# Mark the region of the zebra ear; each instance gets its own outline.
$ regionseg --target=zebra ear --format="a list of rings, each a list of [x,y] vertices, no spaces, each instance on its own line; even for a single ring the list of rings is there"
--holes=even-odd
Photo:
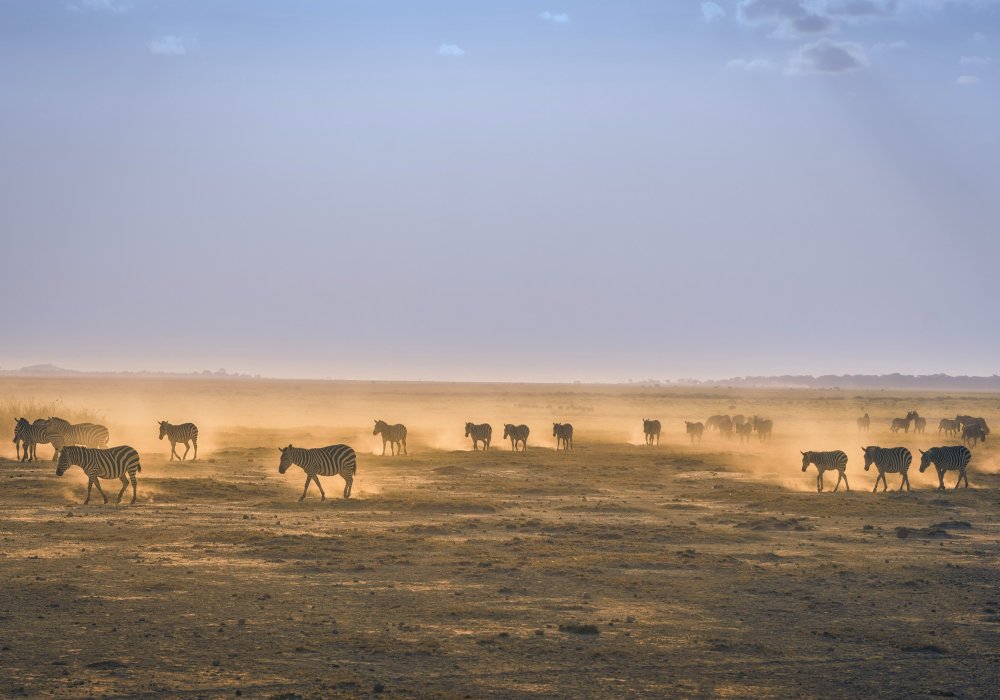
[[[800,451],[800,452],[804,457],[805,453],[804,451]]]
[[[925,451],[921,450],[918,447],[918,451],[919,451],[921,455],[925,454]]]

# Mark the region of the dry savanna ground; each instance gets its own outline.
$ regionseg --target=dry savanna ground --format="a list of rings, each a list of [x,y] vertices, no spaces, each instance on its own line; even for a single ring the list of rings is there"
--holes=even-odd
[[[875,474],[862,471],[861,444],[918,447],[954,443],[936,435],[937,419],[957,414],[1000,416],[1000,396],[616,387],[115,379],[0,379],[0,397],[93,412],[110,426],[113,443],[132,443],[144,456],[137,505],[82,505],[86,480],[78,468],[58,479],[46,445],[39,463],[19,465],[5,436],[0,470],[0,695],[74,697],[628,697],[996,697],[998,684],[1000,489],[993,438],[975,451],[968,490],[936,492],[934,476],[912,472],[913,492],[871,494]],[[340,477],[323,479],[329,500],[320,503],[315,487],[300,504],[303,473],[277,474],[278,446],[292,442],[308,447],[348,441],[360,454],[353,499],[342,501]],[[737,412],[766,415],[776,421],[773,443],[744,445],[707,434],[702,444],[688,444],[682,419]],[[816,493],[814,471],[802,474],[799,449],[845,449],[852,492]],[[156,440],[156,420],[197,421],[203,434],[197,463],[167,462],[168,446]],[[374,417],[410,425],[410,456],[384,458],[370,427]],[[490,421],[496,430],[493,451],[472,452],[462,433],[465,420]],[[928,434],[891,436],[888,421],[914,408],[929,419]],[[527,454],[515,454],[499,439],[505,420],[533,427]],[[554,452],[551,421],[573,421],[577,430],[574,452]],[[641,418],[659,417],[665,429],[659,447],[642,446]],[[853,420],[867,409],[874,421],[870,436],[858,436]]]

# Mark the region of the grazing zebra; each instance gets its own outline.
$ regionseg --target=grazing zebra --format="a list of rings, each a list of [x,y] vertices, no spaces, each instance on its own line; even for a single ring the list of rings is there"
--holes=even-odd
[[[383,420],[377,419],[374,426],[373,435],[381,434],[383,442],[383,450],[382,455],[384,456],[387,442],[390,444],[390,450],[392,455],[398,454],[401,448],[403,454],[408,454],[406,446],[407,434],[407,428],[401,424],[390,425]]]
[[[939,423],[939,436],[943,431],[946,436],[957,436],[962,427],[961,423],[957,420],[945,419],[941,419]]]
[[[165,421],[160,421],[159,439],[162,440],[165,436],[169,439],[171,447],[171,461],[177,456],[175,449],[176,444],[181,443],[185,444],[185,454],[177,459],[184,462],[193,442],[194,452],[193,460],[197,460],[198,444],[198,429],[196,425],[192,423],[186,423],[175,425]]]
[[[488,424],[481,424],[477,425],[470,422],[465,423],[465,437],[472,437],[474,447],[474,451],[478,451],[478,442],[482,441],[484,445],[484,452],[489,450],[492,434],[492,427]]]
[[[522,446],[521,452],[526,451],[526,445],[530,430],[528,426],[523,424],[517,425],[509,424],[505,424],[503,439],[510,438],[512,445],[512,451],[517,451],[517,443],[520,442]]]
[[[947,447],[933,447],[926,451],[920,450],[921,458],[919,470],[922,474],[930,464],[934,464],[939,477],[939,490],[945,490],[944,479],[945,472],[954,470],[960,472],[954,488],[958,488],[964,478],[965,488],[969,487],[966,469],[972,457],[970,450],[964,446],[949,446]]]
[[[298,448],[290,444],[285,448],[278,448],[281,455],[278,472],[283,475],[291,465],[299,465],[307,475],[303,493],[298,500],[304,500],[311,481],[315,482],[321,493],[321,500],[325,500],[325,494],[318,476],[328,476],[341,475],[345,481],[344,498],[349,499],[356,470],[356,454],[354,449],[347,445],[339,444],[314,449]]]
[[[701,422],[695,422],[685,421],[687,434],[690,438],[692,445],[696,438],[701,441],[705,427]]]
[[[720,423],[724,418],[728,418],[728,416],[720,415],[713,415],[708,418],[705,423],[705,428],[709,430],[714,429],[718,429]]]
[[[899,490],[902,492],[904,485],[909,492],[908,470],[912,462],[912,455],[908,449],[902,447],[890,448],[882,448],[875,446],[862,447],[865,457],[864,471],[868,471],[873,463],[879,472],[873,492],[877,491],[879,480],[883,482],[883,491],[887,491],[886,473],[900,473],[902,478]]]
[[[64,445],[74,445],[92,448],[106,448],[109,441],[109,431],[105,426],[91,423],[72,424],[58,417],[50,417],[48,420],[47,435],[58,437]],[[53,444],[56,450],[53,456],[53,462],[57,459],[61,448],[54,439]]]
[[[871,420],[869,414],[866,412],[863,417],[856,419],[857,427],[859,432],[869,432]]]
[[[847,455],[841,450],[823,452],[811,451],[801,452],[803,458],[802,471],[806,472],[810,464],[815,464],[818,472],[817,479],[817,488],[819,493],[824,490],[824,471],[838,470],[838,480],[833,492],[838,490],[841,480],[843,480],[848,492],[850,488],[846,475]]]
[[[740,442],[749,442],[753,431],[753,427],[751,423],[745,422],[735,426],[735,431]]]
[[[645,436],[645,441],[647,445],[653,445],[655,440],[655,444],[659,445],[659,440],[661,432],[661,421],[654,419],[652,420],[643,418],[643,429]]]
[[[567,422],[567,424],[553,423],[553,435],[557,440],[556,450],[558,451],[561,444],[564,449],[573,449],[573,426]]]
[[[48,421],[41,419],[36,419],[33,424],[22,417],[15,421],[14,442],[23,446],[23,450],[19,450],[18,457],[21,462],[37,460],[36,449],[38,444],[53,444],[57,451],[64,445],[59,437],[47,433]]]
[[[96,486],[106,505],[109,500],[99,484],[99,479],[121,479],[122,487],[117,496],[116,503],[120,503],[122,496],[131,481],[133,495],[130,503],[135,503],[137,486],[136,473],[142,469],[137,451],[128,445],[104,449],[96,449],[65,444],[60,454],[56,474],[61,477],[69,467],[75,465],[80,466],[89,478],[85,506],[89,503],[92,488]]]
[[[754,415],[751,421],[754,430],[758,433],[759,442],[769,441],[772,435],[773,425],[773,421],[769,419],[764,419]]]
[[[971,423],[964,426],[962,434],[962,441],[966,443],[970,448],[974,448],[977,441],[985,442],[986,438],[986,432],[982,425],[978,423]]]

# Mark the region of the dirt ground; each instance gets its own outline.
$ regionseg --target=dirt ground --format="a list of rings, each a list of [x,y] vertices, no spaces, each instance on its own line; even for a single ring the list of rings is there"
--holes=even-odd
[[[86,479],[78,468],[58,478],[46,445],[37,464],[17,464],[7,435],[0,460],[0,696],[113,697],[754,697],[996,697],[1000,680],[1000,480],[993,456],[995,437],[975,450],[968,490],[935,491],[936,478],[912,468],[910,493],[871,494],[875,476],[862,470],[861,445],[922,447],[955,442],[937,435],[937,420],[960,412],[992,418],[1000,407],[1000,396],[797,391],[691,390],[624,387],[191,381],[1,380],[0,395],[92,408],[105,417],[115,443],[127,440],[143,453],[137,505],[82,505]],[[341,477],[323,478],[327,502],[313,488],[301,504],[302,471],[277,474],[278,445],[316,446],[344,441],[360,453],[353,498],[343,502]],[[748,445],[707,434],[701,444],[688,444],[682,420],[736,411],[775,419],[773,443]],[[802,474],[799,449],[845,449],[852,492],[816,493],[814,469]],[[169,445],[156,441],[156,420],[197,420],[203,436],[198,462],[168,463]],[[373,417],[409,424],[410,455],[385,458],[370,428]],[[491,452],[473,452],[462,434],[465,420],[490,421],[496,434]],[[926,435],[888,433],[888,420],[913,408],[929,418]],[[514,453],[500,438],[504,420],[532,425],[527,453]],[[576,424],[576,450],[556,453],[550,427],[555,419]],[[665,428],[660,446],[642,446],[641,420],[659,417]],[[874,419],[870,435],[858,436],[853,420],[866,409]]]

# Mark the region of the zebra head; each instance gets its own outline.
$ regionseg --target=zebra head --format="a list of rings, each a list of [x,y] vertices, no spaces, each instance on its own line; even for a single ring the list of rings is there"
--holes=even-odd
[[[806,472],[813,460],[812,456],[812,452],[806,452],[800,451],[803,457],[802,466],[802,472]]]
[[[284,474],[293,462],[293,447],[291,443],[285,448],[279,448],[281,456],[278,470],[280,474]]]
[[[874,446],[870,446],[866,447],[862,447],[865,459],[865,463],[864,467],[865,471],[869,471],[871,466],[874,461],[874,452],[877,448]]]
[[[373,431],[373,435],[376,435],[388,428],[388,424],[384,421],[380,419],[376,419]]]
[[[935,452],[933,448],[925,452],[926,451],[921,450],[917,450],[921,453],[921,459],[919,468],[919,472],[923,473],[930,465],[933,460],[932,452]]]
[[[555,423],[553,423],[553,437],[557,436],[557,433],[562,424]]]
[[[159,439],[162,440],[167,434],[167,429],[168,423],[165,421],[159,421]]]
[[[465,425],[465,437],[469,437],[471,435],[474,425],[472,422],[467,422]]]
[[[503,439],[507,439],[509,436],[514,427],[513,424],[505,424],[504,426],[504,430]]]
[[[67,470],[72,465],[79,462],[79,452],[80,448],[75,446],[64,446],[60,453],[56,471],[57,476],[62,476]]]

